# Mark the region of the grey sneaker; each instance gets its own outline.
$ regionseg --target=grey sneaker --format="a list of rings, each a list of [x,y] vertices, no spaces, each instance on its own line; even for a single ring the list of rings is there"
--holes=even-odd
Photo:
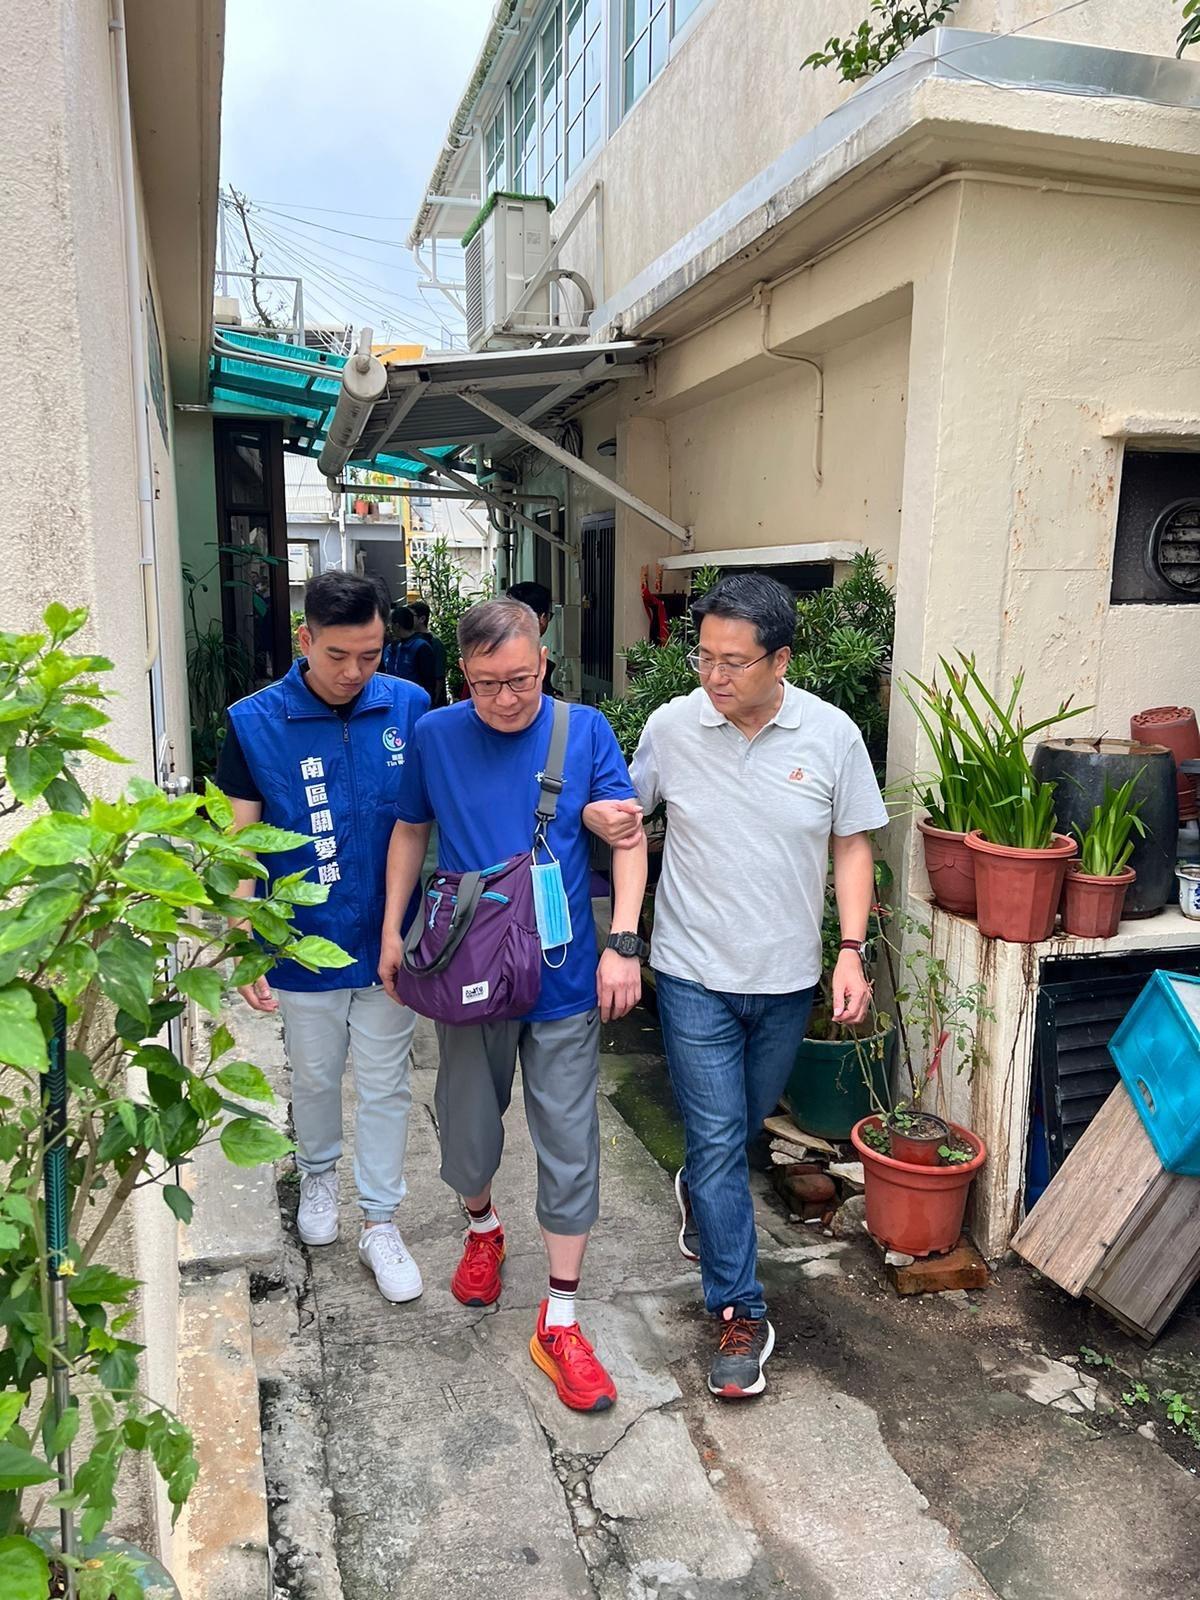
[[[336,1167],[317,1173],[303,1173],[301,1177],[299,1206],[297,1216],[297,1226],[300,1238],[306,1245],[325,1245],[333,1242],[338,1238],[337,1183]]]
[[[700,1245],[699,1232],[691,1209],[688,1188],[681,1168],[677,1171],[674,1182],[674,1187],[681,1220],[681,1224],[678,1236],[678,1245],[680,1252],[686,1259],[699,1262],[700,1258]]]
[[[710,1391],[721,1398],[741,1399],[762,1393],[766,1386],[764,1367],[774,1347],[774,1329],[766,1317],[752,1318],[737,1315],[735,1306],[725,1311],[718,1349],[710,1367],[708,1386]]]

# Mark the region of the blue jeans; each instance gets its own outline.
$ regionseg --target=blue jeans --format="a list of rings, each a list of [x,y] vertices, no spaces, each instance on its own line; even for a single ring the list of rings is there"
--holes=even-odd
[[[684,1121],[686,1141],[685,1177],[700,1238],[701,1274],[706,1307],[713,1314],[733,1305],[742,1316],[762,1317],[766,1310],[763,1289],[757,1277],[757,1243],[746,1148],[776,1106],[789,1076],[809,1017],[816,988],[782,994],[752,995],[715,992],[695,982],[656,972],[658,1006],[673,1091]]]

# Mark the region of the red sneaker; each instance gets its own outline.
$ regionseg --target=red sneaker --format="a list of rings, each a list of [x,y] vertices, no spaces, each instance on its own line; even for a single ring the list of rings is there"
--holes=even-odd
[[[615,1386],[576,1321],[568,1326],[547,1329],[545,1321],[548,1302],[544,1299],[540,1305],[537,1326],[529,1345],[533,1361],[553,1382],[561,1401],[571,1409],[586,1412],[597,1412],[609,1409],[616,1401]]]
[[[465,1238],[463,1254],[451,1280],[451,1290],[456,1299],[465,1306],[482,1307],[493,1304],[501,1295],[502,1283],[500,1268],[505,1258],[504,1232],[500,1226],[485,1233],[476,1233],[468,1230]]]

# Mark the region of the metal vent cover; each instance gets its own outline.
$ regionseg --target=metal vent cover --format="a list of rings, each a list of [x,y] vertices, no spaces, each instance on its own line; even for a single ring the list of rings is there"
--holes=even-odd
[[[482,334],[484,323],[483,287],[484,279],[484,242],[485,228],[480,228],[468,244],[465,255],[465,281],[467,336],[469,344]]]
[[[1150,554],[1151,560],[1160,576],[1180,593],[1191,596],[1200,595],[1200,497],[1172,507],[1161,516],[1154,529]]]
[[[1116,523],[1111,594],[1112,603],[1194,604],[1200,602],[1200,438],[1190,448],[1146,450],[1127,448],[1123,463]]]

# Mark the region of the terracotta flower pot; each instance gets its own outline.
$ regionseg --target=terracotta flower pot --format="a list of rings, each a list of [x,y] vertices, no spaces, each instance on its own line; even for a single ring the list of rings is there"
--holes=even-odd
[[[1068,862],[1063,894],[1063,929],[1072,936],[1096,939],[1109,939],[1117,932],[1127,891],[1135,878],[1134,868],[1128,866],[1116,876],[1096,876],[1083,873],[1078,862]]]
[[[1200,758],[1200,732],[1194,710],[1188,707],[1164,706],[1141,711],[1131,718],[1131,738],[1141,743],[1165,745],[1173,754],[1178,765],[1184,761]],[[1177,769],[1177,779],[1180,822],[1195,820],[1200,814],[1195,780]]]
[[[913,1113],[915,1126],[905,1129],[894,1126],[890,1118],[886,1120],[885,1127],[890,1143],[890,1152],[894,1159],[907,1164],[931,1167],[939,1165],[939,1147],[950,1139],[950,1125],[941,1118],[928,1113]]]
[[[975,917],[977,904],[974,859],[966,844],[966,834],[935,828],[926,817],[918,820],[917,827],[923,841],[925,864],[934,901],[944,909],[960,916]]]
[[[977,1155],[968,1162],[933,1167],[916,1165],[877,1153],[861,1137],[862,1129],[869,1123],[879,1126],[879,1116],[866,1118],[852,1129],[851,1140],[864,1165],[867,1227],[872,1236],[889,1248],[918,1257],[951,1250],[961,1234],[970,1182],[986,1161],[986,1149],[979,1137],[951,1122],[952,1133],[977,1148]]]
[[[967,835],[967,845],[975,857],[978,925],[984,936],[1022,943],[1035,943],[1049,938],[1054,929],[1067,863],[1077,850],[1075,841],[1056,833],[1049,849],[1036,850],[998,845],[987,840],[976,830]]]

